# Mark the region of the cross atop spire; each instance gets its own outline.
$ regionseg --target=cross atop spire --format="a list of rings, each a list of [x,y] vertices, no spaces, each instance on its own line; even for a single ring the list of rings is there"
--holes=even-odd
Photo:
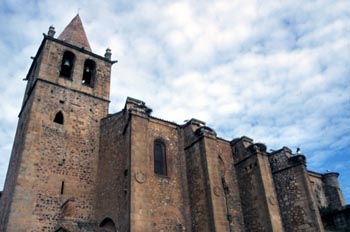
[[[58,39],[80,47],[84,47],[85,50],[91,51],[91,48],[86,35],[82,22],[78,13],[67,26],[59,36]]]

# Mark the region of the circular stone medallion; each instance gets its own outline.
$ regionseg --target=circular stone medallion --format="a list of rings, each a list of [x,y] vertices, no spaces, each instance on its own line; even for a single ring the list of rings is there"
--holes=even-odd
[[[145,182],[146,180],[146,174],[141,171],[137,171],[139,172],[136,172],[135,177],[136,181],[141,184]]]
[[[219,186],[215,186],[213,189],[215,195],[219,197],[221,194],[221,190]]]

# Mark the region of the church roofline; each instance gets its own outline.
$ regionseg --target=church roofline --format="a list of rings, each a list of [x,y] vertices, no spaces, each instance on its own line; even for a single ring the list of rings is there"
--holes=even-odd
[[[339,173],[337,172],[328,172],[322,173],[309,170],[307,170],[308,173],[312,175],[319,176],[323,177],[327,175],[335,175],[339,176]]]
[[[313,171],[309,170],[307,170],[308,174],[321,177],[323,176],[323,173]]]
[[[46,38],[44,33],[44,37],[40,45],[38,50],[37,51],[36,55],[33,57],[32,58],[33,60],[26,76],[23,80],[28,80],[29,78],[30,73],[31,73],[38,58],[38,56],[41,52],[45,44]]]
[[[152,116],[149,117],[152,119],[157,120],[167,123],[177,126],[177,127],[181,127],[182,126],[176,123],[177,122],[172,122],[164,119]]]

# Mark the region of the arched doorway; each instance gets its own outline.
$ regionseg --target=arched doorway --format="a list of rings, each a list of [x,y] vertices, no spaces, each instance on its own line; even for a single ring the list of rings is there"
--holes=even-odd
[[[117,232],[115,224],[112,219],[108,218],[105,218],[100,224],[100,228],[104,230],[102,231],[111,232]]]

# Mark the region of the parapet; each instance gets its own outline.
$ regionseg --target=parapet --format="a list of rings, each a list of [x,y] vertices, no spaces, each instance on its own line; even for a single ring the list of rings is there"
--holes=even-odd
[[[127,97],[127,98],[124,109],[130,111],[130,112],[134,112],[140,114],[144,114],[150,116],[152,109],[146,106],[146,103],[142,101],[131,97]]]

